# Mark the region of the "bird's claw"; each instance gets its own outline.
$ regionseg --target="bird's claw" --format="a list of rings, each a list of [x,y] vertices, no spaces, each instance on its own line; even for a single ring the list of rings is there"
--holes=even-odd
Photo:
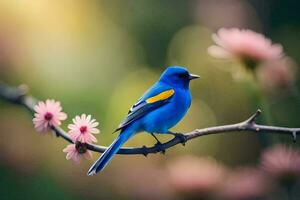
[[[163,153],[161,154],[165,155],[166,151],[161,142],[157,142],[155,145],[155,146],[158,150],[158,152]]]
[[[184,146],[185,146],[185,144],[187,141],[187,139],[185,135],[180,133],[173,133],[174,137],[179,139],[181,144]]]

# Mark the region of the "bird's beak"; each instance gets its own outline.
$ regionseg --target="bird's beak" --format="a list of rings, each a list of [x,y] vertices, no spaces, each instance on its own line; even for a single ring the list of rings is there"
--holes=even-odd
[[[189,74],[189,80],[200,78],[200,76],[193,74]]]

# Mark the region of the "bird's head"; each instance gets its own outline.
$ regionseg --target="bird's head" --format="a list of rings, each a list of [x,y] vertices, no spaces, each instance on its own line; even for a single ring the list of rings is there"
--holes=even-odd
[[[184,88],[188,88],[190,80],[195,79],[200,77],[198,75],[190,74],[184,67],[176,66],[171,66],[173,67],[168,67],[163,73],[160,78],[159,81],[166,83],[172,86],[182,87]]]

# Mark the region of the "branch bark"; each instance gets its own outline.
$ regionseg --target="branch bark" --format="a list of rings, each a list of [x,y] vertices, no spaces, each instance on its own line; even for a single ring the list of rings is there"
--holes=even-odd
[[[202,136],[230,132],[241,132],[248,131],[254,133],[265,133],[274,134],[272,133],[291,135],[296,142],[296,135],[300,132],[300,128],[291,128],[274,126],[262,125],[257,124],[256,120],[262,112],[258,109],[254,114],[244,121],[238,123],[226,125],[210,127],[209,128],[197,129],[193,131],[181,134],[176,136],[172,139],[165,143],[164,143],[150,147],[145,146],[136,148],[137,147],[124,147],[119,150],[117,154],[141,154],[146,156],[153,153],[163,152],[167,149],[178,144],[182,143],[184,144],[185,142]],[[39,101],[31,96],[27,95],[27,86],[22,85],[17,88],[8,86],[0,83],[0,97],[8,102],[23,106],[32,114],[34,114],[34,105]],[[57,137],[61,137],[70,143],[73,143],[70,137],[64,130],[59,127],[51,127]],[[87,144],[87,149],[97,152],[103,153],[108,147],[104,146],[97,145],[91,144]]]

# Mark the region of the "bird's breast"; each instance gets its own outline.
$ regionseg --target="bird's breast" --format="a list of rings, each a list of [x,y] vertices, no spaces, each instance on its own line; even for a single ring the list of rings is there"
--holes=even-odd
[[[153,111],[146,115],[142,120],[142,129],[145,131],[152,133],[167,133],[170,128],[174,126],[184,117],[190,106],[191,102],[191,96],[189,90],[185,90],[181,89],[183,90],[175,90],[174,96],[172,98],[168,103]]]

